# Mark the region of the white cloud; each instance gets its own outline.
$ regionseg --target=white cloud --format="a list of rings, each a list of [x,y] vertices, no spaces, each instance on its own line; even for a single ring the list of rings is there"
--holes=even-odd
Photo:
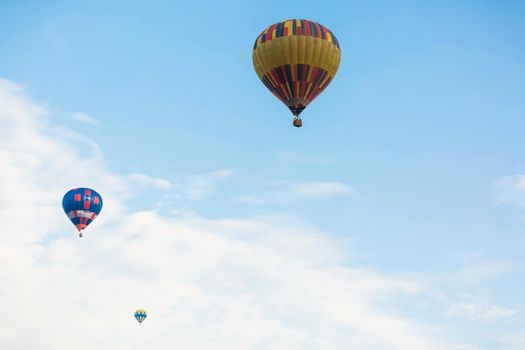
[[[79,121],[83,122],[87,124],[94,125],[99,125],[100,122],[95,118],[85,113],[80,112],[76,112],[72,114],[73,118]]]
[[[260,194],[240,195],[235,196],[234,200],[244,203],[260,205],[267,204],[288,204],[300,200],[317,199],[351,195],[355,192],[345,184],[340,182],[320,181],[305,182],[299,181],[282,180],[275,183],[272,188]]]
[[[133,195],[133,181],[137,181],[137,176],[118,176],[106,167],[97,147],[85,140],[78,141],[47,122],[44,110],[28,98],[18,86],[0,79],[0,295],[4,322],[0,328],[0,348],[53,350],[72,349],[163,349],[176,347],[192,350],[230,349],[234,350],[329,349],[395,350],[402,349],[448,350],[474,348],[449,343],[432,334],[427,326],[403,316],[382,311],[376,304],[393,294],[415,296],[424,292],[424,287],[418,279],[390,276],[348,265],[347,253],[321,232],[279,216],[245,219],[212,220],[196,217],[176,218],[150,211],[130,212],[122,198]],[[87,185],[96,189],[104,196],[104,210],[87,230],[85,238],[79,239],[59,206],[63,194],[68,188]],[[296,192],[306,196],[334,193],[331,186],[303,190],[300,185]],[[135,308],[147,308],[149,316],[140,328],[131,315]],[[223,180],[229,176],[227,171],[210,176]],[[158,183],[147,176],[139,176],[139,181]]]

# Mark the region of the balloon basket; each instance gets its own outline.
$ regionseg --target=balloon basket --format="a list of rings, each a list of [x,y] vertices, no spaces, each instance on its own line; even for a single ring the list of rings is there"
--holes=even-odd
[[[297,128],[302,127],[302,120],[300,118],[296,117],[297,118],[294,118],[293,122],[293,126],[297,127],[299,127]]]

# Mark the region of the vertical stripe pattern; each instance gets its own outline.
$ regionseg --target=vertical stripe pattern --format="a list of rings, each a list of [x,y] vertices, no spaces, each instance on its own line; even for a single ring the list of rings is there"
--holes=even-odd
[[[292,19],[274,24],[263,31],[257,38],[254,44],[254,50],[263,43],[285,36],[311,36],[324,39],[333,44],[338,48],[340,48],[338,40],[329,29],[318,23],[312,21],[300,19]]]

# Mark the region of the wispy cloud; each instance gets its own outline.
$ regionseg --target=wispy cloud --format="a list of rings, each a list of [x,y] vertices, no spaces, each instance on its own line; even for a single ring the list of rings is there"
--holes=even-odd
[[[521,350],[525,349],[525,330],[524,332],[523,330],[511,335],[503,337],[501,340],[502,346],[497,348],[497,350]]]
[[[286,204],[301,200],[316,199],[334,197],[347,196],[354,193],[353,189],[341,182],[323,181],[304,182],[300,181],[280,180],[282,181],[275,182],[271,188],[260,193],[245,195],[238,195],[234,197],[235,201],[251,204],[261,205],[266,204]]]
[[[375,304],[395,292],[413,296],[424,290],[417,279],[392,276],[342,263],[347,253],[323,233],[280,217],[227,220],[208,220],[200,217],[176,218],[149,210],[132,212],[120,195],[133,190],[133,181],[167,185],[145,176],[116,175],[93,155],[75,151],[75,139],[66,139],[47,125],[44,110],[25,96],[17,85],[0,79],[0,177],[0,275],[3,313],[10,316],[0,329],[0,348],[53,350],[106,348],[113,349],[170,348],[173,344],[186,349],[269,349],[328,349],[397,350],[405,349],[446,350],[475,349],[439,337],[422,322],[383,310]],[[59,206],[64,190],[79,185],[93,186],[105,197],[103,212],[88,229],[84,239],[79,239]],[[348,191],[345,186],[296,187],[292,192],[309,197]],[[133,309],[146,308],[150,315],[140,330],[132,315]],[[232,175],[227,171],[203,178],[224,179]],[[88,174],[76,166],[80,161],[92,170]],[[197,178],[198,187],[207,187]]]
[[[497,321],[503,319],[515,317],[519,314],[518,310],[492,304],[488,301],[482,298],[469,298],[469,300],[456,303],[449,306],[447,313],[449,317],[463,318],[468,320],[472,320],[488,322]]]
[[[513,266],[509,262],[501,260],[491,260],[478,253],[469,253],[457,254],[455,258],[458,264],[455,270],[449,275],[459,283],[464,284],[477,284],[488,281],[511,271]]]
[[[174,185],[166,179],[153,177],[143,174],[138,173],[134,173],[129,176],[130,180],[136,184],[141,186],[152,187],[160,189],[171,189]]]
[[[489,280],[502,274],[509,271],[511,269],[511,265],[509,263],[501,261],[495,261],[491,262],[481,262],[467,266],[463,267],[455,272],[454,274],[455,278],[463,283],[478,283]]]
[[[183,196],[191,200],[201,200],[215,192],[218,184],[231,178],[237,173],[232,169],[222,169],[216,171],[188,176],[177,183],[177,187]]]
[[[493,189],[494,198],[497,204],[504,204],[518,206],[525,206],[525,175],[514,175],[501,177],[494,182]]]
[[[95,118],[85,113],[80,112],[76,112],[72,114],[72,116],[73,118],[81,122],[95,126],[100,124],[100,122]]]
[[[294,163],[316,165],[326,165],[335,163],[336,159],[335,155],[324,155],[306,154],[301,152],[291,151],[281,152],[278,156],[278,160],[288,163]]]

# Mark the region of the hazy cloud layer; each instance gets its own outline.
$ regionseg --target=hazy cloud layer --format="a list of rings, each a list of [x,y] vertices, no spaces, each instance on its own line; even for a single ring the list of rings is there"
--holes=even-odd
[[[192,350],[245,349],[327,349],[398,350],[415,349],[479,349],[471,346],[459,345],[441,336],[430,325],[378,307],[400,295],[411,298],[423,298],[430,287],[418,278],[393,276],[349,265],[347,253],[326,235],[291,217],[276,215],[246,219],[209,220],[199,217],[186,218],[166,216],[152,210],[130,212],[124,200],[133,197],[135,184],[171,189],[171,182],[140,174],[118,175],[106,167],[99,149],[93,141],[81,138],[72,131],[47,123],[46,111],[24,94],[21,88],[7,80],[0,80],[0,276],[0,292],[4,322],[0,328],[0,349],[159,349],[178,348]],[[84,238],[80,240],[60,208],[63,192],[80,185],[93,187],[104,196],[103,212],[88,229]],[[351,189],[340,183],[283,183],[287,196],[306,198],[351,194]],[[219,181],[233,175],[229,170],[190,178],[189,195],[199,199],[209,192],[208,180]],[[150,314],[141,328],[131,316],[136,308],[146,308]],[[518,334],[507,341],[511,350],[523,340]],[[450,312],[468,314],[471,308],[459,305]]]

